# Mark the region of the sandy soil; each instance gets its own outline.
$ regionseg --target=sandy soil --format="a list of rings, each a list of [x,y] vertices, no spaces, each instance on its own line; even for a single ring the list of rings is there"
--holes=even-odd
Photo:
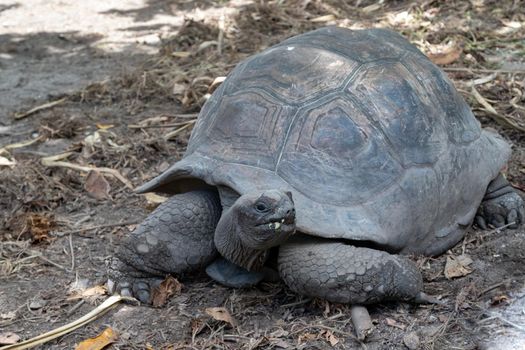
[[[398,30],[427,53],[446,61],[443,65],[484,125],[497,129],[513,145],[514,151],[507,176],[518,189],[525,189],[524,98],[525,17],[523,1],[423,1],[419,2],[337,1],[192,1],[130,0],[83,1],[0,0],[0,150],[1,157],[14,163],[10,166],[0,166],[0,338],[10,331],[25,340],[78,318],[106,298],[98,288],[105,283],[104,260],[112,254],[115,243],[155,206],[145,196],[133,194],[132,188],[151,178],[183,155],[192,121],[216,78],[225,75],[241,59],[291,35],[328,24],[350,27],[389,26]],[[182,281],[183,289],[160,308],[122,304],[96,321],[41,347],[66,350],[109,327],[120,334],[111,348],[200,349],[334,348],[393,349],[525,349],[525,268],[525,234],[524,230],[488,231],[473,229],[459,245],[440,258],[415,257],[424,274],[426,291],[442,298],[444,305],[381,304],[369,308],[376,328],[364,344],[355,340],[348,307],[296,296],[281,283],[265,284],[244,291],[220,287],[201,274]],[[464,276],[448,280],[444,275],[446,260],[466,254],[473,260]],[[89,186],[87,172],[78,170],[78,165],[115,169],[124,178],[124,182],[105,172],[94,188]],[[208,307],[225,307],[237,321],[238,327],[214,319],[205,312]],[[41,158],[71,152],[60,158],[71,167],[43,165]],[[473,83],[488,104],[494,108],[499,120],[470,92]],[[14,118],[49,101],[62,101],[18,120]],[[185,126],[170,138],[164,136]]]

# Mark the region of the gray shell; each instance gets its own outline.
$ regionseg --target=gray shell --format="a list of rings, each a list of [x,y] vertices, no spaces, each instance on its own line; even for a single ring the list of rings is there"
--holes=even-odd
[[[399,34],[381,29],[355,31],[334,27],[327,27],[291,38],[240,63],[204,106],[194,129],[184,158],[161,175],[142,186],[138,191],[183,192],[205,185],[226,186],[240,194],[268,189],[292,190],[296,206],[298,231],[318,236],[371,242],[393,251],[438,254],[452,246],[463,236],[465,227],[471,223],[489,182],[496,176],[509,157],[510,147],[499,136],[482,130],[468,106],[442,71]]]

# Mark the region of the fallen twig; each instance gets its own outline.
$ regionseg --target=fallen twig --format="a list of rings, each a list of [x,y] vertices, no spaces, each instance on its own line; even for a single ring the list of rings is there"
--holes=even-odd
[[[486,232],[482,234],[477,234],[471,239],[470,239],[463,244],[464,245],[472,243],[479,239],[483,240],[484,239],[489,236],[495,233],[499,233],[504,229],[515,224],[515,222],[511,222],[504,225],[500,227],[489,230]]]
[[[128,128],[133,129],[138,129],[157,128],[163,128],[174,127],[183,126],[187,124],[189,122],[187,121],[184,122],[168,124],[147,125],[142,125],[136,124],[132,125],[128,125]]]
[[[66,101],[68,99],[65,97],[63,98],[55,101],[49,102],[46,103],[33,108],[26,112],[18,114],[15,114],[14,119],[19,120],[24,118],[39,111],[53,107]]]
[[[25,147],[35,143],[41,140],[41,137],[39,137],[34,139],[20,142],[11,144],[9,144],[0,148],[0,154],[7,152],[12,149],[15,149]]]
[[[41,158],[41,162],[44,166],[53,167],[62,167],[81,171],[88,172],[93,171],[97,171],[111,175],[121,181],[127,188],[133,189],[133,186],[129,180],[128,180],[116,170],[114,169],[104,167],[84,166],[64,161],[57,160],[59,159],[63,159],[68,157],[73,152],[67,152],[67,153]]]
[[[69,310],[67,311],[67,315],[70,316],[72,314],[82,306],[85,302],[84,298],[77,303]]]
[[[456,72],[462,72],[483,73],[503,73],[507,74],[518,73],[525,73],[525,70],[521,70],[517,69],[516,70],[508,69],[480,69],[464,67],[442,67],[445,71]]]
[[[487,76],[476,79],[471,80],[467,85],[471,87],[474,86],[478,85],[482,85],[492,81],[497,77],[497,73],[494,73]]]
[[[71,266],[70,270],[73,271],[74,271],[75,267],[75,256],[73,242],[72,234],[69,234],[69,244],[71,255]]]
[[[217,51],[219,56],[223,55],[222,54],[222,51],[224,39],[225,19],[225,18],[224,14],[221,14],[219,20],[218,26],[219,28],[219,32],[217,42]]]
[[[286,308],[299,305],[305,304],[311,301],[313,299],[309,298],[307,298],[305,299],[290,303],[281,305],[280,307],[282,308]]]
[[[128,221],[126,222],[99,225],[82,228],[81,228],[74,230],[59,232],[55,232],[54,235],[58,237],[61,237],[65,235],[94,230],[102,228],[109,228],[113,227],[122,226],[132,225],[140,223],[140,221]]]
[[[473,96],[479,104],[483,106],[484,110],[497,122],[502,125],[513,128],[520,131],[525,132],[525,128],[519,125],[505,116],[497,112],[490,104],[477,90],[473,85],[471,88],[471,92]]]
[[[302,327],[300,331],[302,331],[305,329],[323,329],[328,330],[334,333],[340,334],[340,335],[348,337],[352,339],[360,341],[355,335],[348,332],[343,331],[333,327],[328,326],[321,324],[311,324],[301,323]]]
[[[164,139],[168,140],[172,138],[178,134],[182,131],[188,128],[194,124],[195,122],[195,120],[191,121],[190,121],[185,125],[179,128],[164,135]]]
[[[21,350],[30,348],[45,343],[68,333],[84,325],[93,321],[108,311],[118,303],[123,300],[135,300],[132,298],[124,297],[117,295],[110,297],[92,311],[76,320],[63,326],[57,328],[51,331],[22,342],[16,344],[0,347],[0,350]]]
[[[499,282],[490,286],[486,288],[480,292],[478,294],[478,298],[485,294],[486,293],[493,290],[505,285],[511,280],[508,280],[508,279],[501,282]]]
[[[523,332],[525,332],[525,326],[520,325],[506,319],[499,315],[493,314],[495,313],[485,312],[485,315],[489,316],[488,318],[478,321],[478,323],[484,323],[490,321],[494,319],[498,319],[504,323],[509,325]],[[0,350],[2,350],[1,347]]]
[[[45,262],[54,266],[67,272],[69,272],[69,270],[63,266],[47,258],[42,255],[37,253],[32,257],[37,257],[44,261]]]

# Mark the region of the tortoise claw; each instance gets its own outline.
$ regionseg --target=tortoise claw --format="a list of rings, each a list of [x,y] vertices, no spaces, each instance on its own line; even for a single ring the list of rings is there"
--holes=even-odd
[[[475,223],[479,228],[483,230],[487,230],[488,228],[487,224],[485,220],[482,215],[477,215],[475,218]]]
[[[141,303],[150,304],[151,291],[162,282],[162,278],[144,275],[144,273],[136,270],[129,266],[124,264],[120,259],[113,258],[108,263],[108,269],[109,277],[106,283],[109,294],[119,294],[124,297],[129,297],[138,299]]]
[[[503,227],[507,225],[510,228],[516,228],[525,221],[525,210],[524,201],[518,193],[512,191],[510,192],[506,192],[496,197],[487,199],[482,202],[478,211],[478,215],[475,220],[477,225],[482,229],[486,229],[487,224],[499,228]]]

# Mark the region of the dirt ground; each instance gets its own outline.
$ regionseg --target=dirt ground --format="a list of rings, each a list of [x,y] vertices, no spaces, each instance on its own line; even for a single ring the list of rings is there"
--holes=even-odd
[[[156,198],[133,194],[132,189],[159,173],[182,156],[197,112],[219,81],[242,59],[294,34],[331,24],[352,28],[389,27],[402,33],[445,69],[484,125],[498,130],[513,146],[513,155],[506,173],[510,181],[519,191],[525,188],[525,2],[508,0],[434,1],[261,1],[117,0],[93,1],[33,0],[0,0],[0,341],[9,331],[24,340],[79,318],[107,298],[100,287],[105,284],[104,262],[120,238],[128,233],[155,205]],[[47,349],[69,349],[109,327],[119,334],[110,349],[326,349],[525,349],[525,230],[480,230],[474,228],[459,245],[440,258],[414,257],[423,271],[426,291],[443,299],[444,305],[380,304],[369,308],[376,328],[363,344],[355,339],[348,306],[301,298],[279,283],[267,283],[241,291],[219,286],[202,274],[182,281],[183,289],[160,308],[122,304],[93,322],[40,347]],[[205,309],[224,306],[236,321],[236,326],[212,318]],[[445,278],[446,261],[460,261],[459,277]]]

